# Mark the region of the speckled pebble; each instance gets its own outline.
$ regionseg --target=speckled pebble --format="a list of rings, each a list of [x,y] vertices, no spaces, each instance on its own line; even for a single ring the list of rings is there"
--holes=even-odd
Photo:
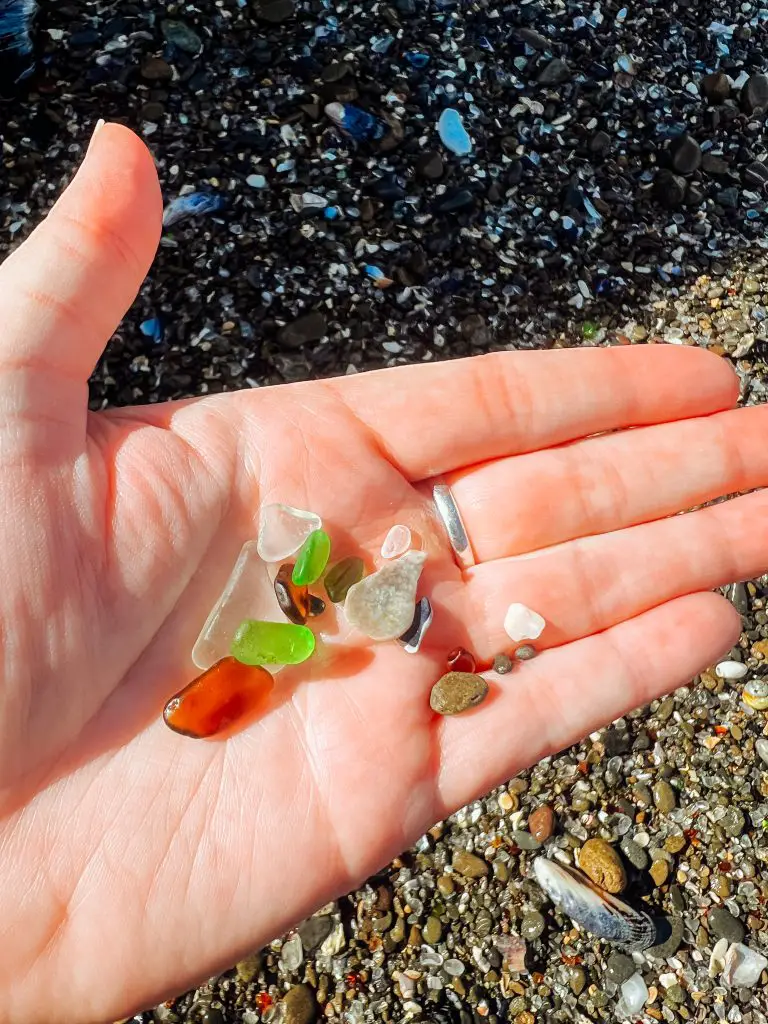
[[[653,800],[655,805],[661,813],[667,814],[673,810],[677,805],[677,798],[674,790],[670,784],[665,779],[660,779],[655,782],[652,789],[653,795]]]
[[[606,962],[606,978],[618,986],[633,976],[637,969],[636,965],[631,957],[620,952],[613,952],[608,958]]]
[[[446,716],[459,714],[479,705],[484,700],[488,693],[488,683],[480,676],[474,673],[450,672],[443,676],[434,684],[430,696],[430,706],[437,713]]]
[[[529,911],[522,919],[520,926],[520,933],[523,938],[529,941],[537,940],[543,932],[545,927],[545,918],[537,911]]]
[[[454,853],[452,862],[454,870],[466,878],[479,878],[485,876],[488,872],[489,868],[487,862],[475,854],[465,850],[458,850]]]
[[[745,934],[745,927],[739,919],[733,916],[727,908],[720,906],[712,908],[706,920],[707,926],[711,934],[718,938],[724,938],[730,943],[738,943],[743,941]]]
[[[603,839],[595,838],[587,841],[579,852],[579,867],[590,879],[610,893],[620,893],[626,888],[627,882],[626,872],[619,856],[614,848]]]

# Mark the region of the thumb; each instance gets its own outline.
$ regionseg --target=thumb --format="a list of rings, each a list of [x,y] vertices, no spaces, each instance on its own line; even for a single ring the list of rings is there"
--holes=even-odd
[[[154,257],[161,231],[162,201],[153,159],[142,141],[130,130],[114,123],[98,127],[79,172],[44,221],[0,267],[0,377],[12,370],[40,370],[84,384],[116,327],[133,301]]]

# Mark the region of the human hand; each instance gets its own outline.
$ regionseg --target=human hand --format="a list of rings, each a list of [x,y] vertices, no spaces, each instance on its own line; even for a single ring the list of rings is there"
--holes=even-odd
[[[734,410],[738,380],[725,362],[700,351],[659,346],[499,355],[97,414],[87,412],[87,377],[151,264],[160,231],[161,199],[153,164],[142,143],[126,129],[109,124],[98,133],[82,169],[49,218],[0,270],[0,525],[0,621],[4,638],[0,715],[0,994],[6,1022],[103,1021],[135,1011],[227,966],[381,867],[438,819],[532,763],[690,678],[729,648],[739,636],[739,616],[711,587],[761,573],[768,564],[764,493],[755,493],[677,518],[670,514],[724,494],[761,487],[768,476],[765,409]],[[169,732],[159,716],[165,700],[195,675],[188,652],[244,541],[252,536],[260,503],[282,501],[316,511],[349,549],[374,552],[393,522],[421,522],[431,555],[421,583],[436,609],[423,653],[411,657],[395,644],[349,646],[337,664],[319,659],[277,676],[273,705],[260,721],[224,742],[196,742]],[[506,647],[502,621],[510,601],[521,601],[545,615],[544,653],[496,684],[484,705],[455,719],[436,719],[427,700],[447,650],[461,642],[486,660]],[[462,574],[429,514],[428,477],[447,474],[479,563]]]

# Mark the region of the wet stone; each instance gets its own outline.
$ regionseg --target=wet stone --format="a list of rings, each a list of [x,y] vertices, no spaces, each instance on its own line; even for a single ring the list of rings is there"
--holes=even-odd
[[[572,76],[572,72],[568,64],[564,61],[558,58],[553,58],[542,70],[538,76],[538,80],[539,84],[547,86],[552,85],[560,85],[570,80]]]
[[[438,917],[430,916],[425,923],[422,934],[423,940],[429,945],[435,946],[440,940],[442,933],[442,925]]]
[[[708,102],[714,105],[722,104],[730,97],[731,87],[728,76],[723,72],[714,72],[703,77],[701,81],[701,90]]]
[[[520,925],[520,933],[523,938],[529,941],[537,940],[543,933],[545,926],[545,918],[537,911],[529,911],[522,919]]]
[[[549,805],[542,805],[534,810],[529,817],[528,824],[528,828],[530,832],[539,843],[544,843],[553,835],[555,827],[555,813]]]
[[[439,153],[429,150],[421,154],[417,160],[416,165],[416,170],[419,175],[428,180],[439,180],[443,176],[445,168],[442,158]]]
[[[520,850],[533,851],[539,849],[541,844],[530,832],[520,829],[512,830],[511,839]]]
[[[764,74],[754,74],[748,80],[742,90],[740,99],[743,109],[749,113],[765,113],[768,108],[768,77]]]
[[[505,675],[512,671],[514,664],[511,658],[505,654],[501,654],[494,657],[493,664],[493,670],[500,675]]]
[[[633,976],[637,969],[633,959],[628,955],[618,952],[614,952],[609,957],[606,963],[606,978],[610,981],[619,986]]]
[[[323,582],[328,597],[335,604],[342,603],[346,598],[349,589],[363,578],[365,569],[363,560],[359,557],[351,556],[335,564],[331,569],[326,572]]]
[[[165,39],[186,53],[193,55],[198,54],[202,48],[202,40],[189,26],[178,20],[166,19],[161,22],[161,30]]]
[[[667,880],[669,876],[670,866],[662,859],[657,859],[652,864],[649,872],[654,882],[657,887],[662,886]]]
[[[430,696],[430,707],[437,713],[443,715],[452,715],[459,714],[479,705],[486,698],[488,691],[488,685],[482,677],[473,673],[450,672],[442,676],[433,686]]]
[[[410,627],[416,611],[416,590],[427,555],[422,551],[408,551],[401,558],[387,563],[374,573],[352,586],[347,593],[344,608],[347,621],[365,635],[375,640],[393,640],[403,635]]]
[[[487,862],[478,856],[466,850],[458,850],[453,854],[452,864],[454,871],[466,878],[478,878],[483,877],[488,874],[489,868]]]
[[[333,930],[334,920],[328,913],[311,917],[304,921],[298,930],[304,948],[309,952],[313,951],[321,945]]]
[[[579,996],[585,988],[587,981],[587,975],[584,969],[580,967],[569,967],[568,972],[568,980],[569,986],[574,995]]]
[[[533,659],[538,653],[535,647],[528,644],[524,644],[517,648],[514,653],[515,658],[520,661],[525,661]]]
[[[682,918],[676,916],[663,918],[658,924],[659,940],[658,944],[645,950],[645,955],[654,959],[664,960],[674,955],[682,943],[684,931],[684,922]]]
[[[745,927],[739,919],[733,916],[727,908],[719,906],[711,910],[706,920],[707,926],[711,934],[717,938],[724,938],[730,943],[740,943],[745,937]]]

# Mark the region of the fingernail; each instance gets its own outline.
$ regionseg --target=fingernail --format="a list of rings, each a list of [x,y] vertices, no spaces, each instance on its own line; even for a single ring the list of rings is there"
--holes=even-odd
[[[91,148],[95,138],[97,134],[106,123],[104,119],[100,118],[96,123],[91,137],[88,146],[87,153]]]

